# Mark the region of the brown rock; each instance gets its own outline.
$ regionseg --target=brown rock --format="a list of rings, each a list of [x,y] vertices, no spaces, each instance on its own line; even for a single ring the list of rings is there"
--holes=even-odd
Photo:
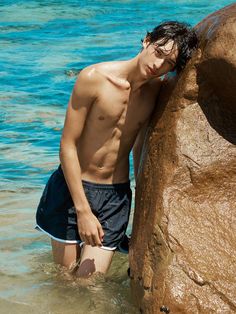
[[[236,3],[209,16],[196,26],[201,40],[199,50],[188,64],[175,85],[167,84],[162,91],[158,107],[153,119],[144,148],[142,165],[136,191],[136,203],[130,252],[131,282],[134,297],[142,313],[148,314],[165,313],[176,314],[217,313],[221,314],[236,313],[236,145]]]

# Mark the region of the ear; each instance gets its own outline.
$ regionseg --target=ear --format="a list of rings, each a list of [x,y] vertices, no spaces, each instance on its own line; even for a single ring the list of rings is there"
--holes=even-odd
[[[146,36],[143,41],[142,46],[143,44],[143,48],[147,48],[150,43],[150,37],[148,36]]]

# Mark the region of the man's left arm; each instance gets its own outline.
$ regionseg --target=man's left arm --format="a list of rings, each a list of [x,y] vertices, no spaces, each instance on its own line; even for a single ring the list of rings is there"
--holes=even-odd
[[[159,94],[162,83],[162,78],[158,78],[150,82],[150,89],[149,96],[150,98],[149,105],[152,104],[148,118],[139,131],[134,143],[133,150],[133,160],[134,170],[135,180],[137,184],[137,182],[138,174],[140,166],[142,152],[143,146],[150,121],[156,106],[157,102],[157,98]]]
[[[135,181],[137,182],[138,173],[141,159],[142,150],[145,138],[149,123],[150,120],[148,119],[144,124],[140,130],[135,140],[135,142],[132,150],[133,156],[134,173],[135,177]]]

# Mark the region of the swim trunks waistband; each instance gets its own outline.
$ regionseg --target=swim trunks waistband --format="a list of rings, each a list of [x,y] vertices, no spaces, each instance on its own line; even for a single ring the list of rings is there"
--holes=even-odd
[[[130,180],[126,181],[128,182],[120,183],[115,183],[109,184],[97,183],[84,180],[82,180],[83,187],[84,186],[86,186],[90,188],[103,189],[126,189],[130,187]]]
[[[102,183],[98,183],[85,180],[82,179],[82,185],[90,188],[101,189],[107,189],[111,190],[113,189],[115,190],[126,189],[130,187],[130,180],[126,181],[127,182],[117,183],[106,184]],[[62,175],[63,173],[61,166],[62,165],[59,165],[58,170]]]

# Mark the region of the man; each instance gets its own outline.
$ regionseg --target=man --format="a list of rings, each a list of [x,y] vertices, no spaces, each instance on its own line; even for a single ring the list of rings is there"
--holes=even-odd
[[[51,176],[45,188],[38,207],[36,219],[38,228],[48,234],[51,238],[54,261],[69,268],[76,264],[80,260],[77,272],[78,276],[85,277],[96,272],[106,273],[110,265],[114,252],[124,238],[128,222],[131,203],[131,193],[129,178],[129,154],[133,147],[135,178],[137,175],[140,155],[147,126],[151,115],[154,109],[161,83],[161,76],[173,70],[180,72],[191,55],[192,51],[197,47],[197,38],[195,32],[185,24],[177,22],[166,22],[153,29],[142,42],[142,49],[138,55],[127,61],[106,62],[92,65],[82,70],[78,76],[68,106],[60,147],[60,157],[61,165]]]

